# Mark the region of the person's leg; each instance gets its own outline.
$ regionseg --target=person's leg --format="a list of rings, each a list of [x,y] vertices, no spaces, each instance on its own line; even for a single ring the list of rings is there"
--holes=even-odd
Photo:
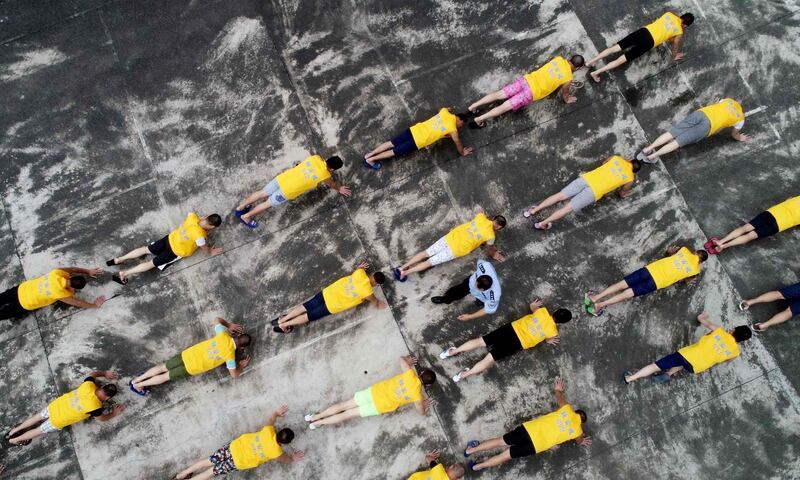
[[[322,419],[321,420],[313,421],[312,425],[316,426],[325,425],[333,425],[341,423],[356,418],[360,418],[360,408],[356,406],[340,413],[335,414]]]
[[[246,222],[251,220],[255,216],[267,210],[272,207],[271,202],[267,200],[256,205],[255,207],[245,214],[240,217]]]
[[[623,292],[616,295],[604,301],[595,304],[595,310],[598,311],[603,310],[605,307],[617,304],[630,299],[634,297],[634,291],[630,288],[626,288]]]
[[[469,455],[485,451],[508,447],[508,446],[502,437],[496,437],[479,443],[477,447],[471,448],[467,448],[465,452]]]
[[[464,343],[458,347],[453,349],[449,351],[450,356],[456,355],[487,346],[486,345],[484,339],[481,337],[472,339]]]
[[[351,399],[335,404],[320,412],[315,414],[311,418],[311,422],[316,422],[327,418],[346,411],[353,409],[358,409],[358,406],[354,399]]]
[[[469,106],[468,109],[470,112],[475,113],[479,107],[500,101],[506,100],[508,98],[502,89],[488,94],[483,97]]]
[[[175,476],[176,480],[182,480],[188,478],[188,476],[198,472],[206,470],[213,471],[213,463],[207,458],[199,460]]]
[[[601,52],[595,57],[588,61],[586,64],[587,67],[591,67],[600,60],[601,60],[613,54],[618,53],[622,51],[622,49],[618,43],[612,46],[605,49]]]
[[[604,290],[594,296],[590,296],[590,298],[594,303],[608,296],[612,295],[629,288],[627,282],[623,280],[612,285],[608,287]]]
[[[190,477],[193,480],[209,480],[215,476],[213,467],[205,470],[195,476]]]
[[[28,429],[37,424],[45,420],[46,419],[37,412],[37,413],[29,417],[17,426],[10,430],[7,435],[12,436],[16,433],[20,431]]]
[[[442,295],[443,303],[449,304],[454,301],[462,299],[467,296],[470,292],[469,287],[469,277],[468,277],[458,284],[451,287]]]
[[[507,449],[501,453],[494,456],[483,462],[479,463],[473,467],[473,471],[479,471],[484,469],[498,466],[512,459],[510,449]]]
[[[245,198],[236,208],[238,210],[243,210],[247,205],[251,205],[259,201],[266,199],[268,195],[263,189],[252,193]]]
[[[421,263],[425,263],[429,256],[425,250],[416,254],[410,259],[405,263],[399,267],[401,272],[405,275],[409,269]],[[431,268],[429,266],[425,268]]]
[[[299,304],[291,308],[287,311],[285,315],[279,317],[279,323],[288,321],[300,316],[306,315],[307,311],[303,304]]]
[[[751,231],[726,242],[722,243],[719,247],[718,252],[735,246],[747,244],[748,243],[759,238],[757,233],[755,231]]]
[[[540,203],[536,205],[531,207],[527,210],[530,215],[534,215],[544,209],[569,199],[567,195],[562,192],[559,192],[548,197]]]
[[[17,445],[27,441],[32,440],[44,434],[41,428],[33,428],[18,436],[9,440],[10,444]]]
[[[791,308],[787,308],[773,316],[768,321],[756,324],[759,331],[763,331],[772,326],[783,323],[789,320],[793,317],[793,313]]]
[[[640,379],[648,377],[652,375],[661,371],[661,370],[654,362],[642,368],[636,372],[629,376],[625,375],[625,380],[629,383],[633,382]]]
[[[721,250],[728,247],[728,244],[742,237],[746,237],[750,234],[754,235],[757,239],[757,235],[755,232],[755,228],[749,223],[746,224],[735,229],[728,234],[723,238],[717,242],[716,241],[717,245]],[[745,243],[746,243],[751,240],[746,240]]]
[[[143,273],[151,270],[156,267],[153,261],[151,260],[149,261],[143,262],[138,265],[137,266],[127,270],[120,271],[119,274],[120,279],[124,280],[129,277],[133,275]]]
[[[656,140],[642,150],[644,153],[649,155],[651,153],[657,148],[675,139],[669,131],[657,137]]]
[[[668,143],[663,147],[656,151],[650,154],[647,154],[647,158],[650,160],[653,160],[659,157],[672,152],[680,148],[678,141],[673,140]]]
[[[505,100],[502,104],[479,116],[474,118],[475,124],[482,125],[485,121],[490,119],[495,118],[508,112],[513,110],[513,106],[509,100]]]
[[[158,375],[165,373],[169,370],[168,369],[165,364],[159,364],[149,369],[140,375],[132,379],[132,383],[136,384]]]
[[[369,160],[373,157],[378,154],[392,149],[393,145],[391,141],[387,141],[380,144],[374,149],[365,155],[365,159]]]
[[[389,149],[380,153],[378,153],[368,158],[367,157],[367,161],[372,164],[376,161],[384,160],[395,157],[395,153],[393,149]]]
[[[169,382],[170,378],[169,373],[163,373],[158,375],[151,377],[146,380],[137,383],[133,383],[133,386],[138,390],[140,390],[147,387],[159,385]]]
[[[542,226],[547,227],[548,224],[552,225],[555,221],[559,220],[567,215],[573,211],[571,204],[567,204],[553,212],[546,218],[539,222]]]
[[[752,299],[744,300],[748,307],[757,304],[765,303],[769,303],[785,299],[784,295],[779,291],[770,291],[756,297]]]
[[[124,255],[113,259],[115,264],[119,264],[132,259],[139,258],[146,255],[150,253],[150,252],[147,246],[143,246],[135,249]]]
[[[490,368],[495,364],[494,358],[493,358],[491,353],[489,353],[481,360],[468,370],[464,372],[460,375],[461,380],[465,379],[472,376],[481,374]]]
[[[597,82],[601,81],[600,80],[600,75],[608,71],[615,69],[619,67],[627,62],[625,54],[621,55],[615,60],[598,69],[594,70],[590,72],[591,77]]]

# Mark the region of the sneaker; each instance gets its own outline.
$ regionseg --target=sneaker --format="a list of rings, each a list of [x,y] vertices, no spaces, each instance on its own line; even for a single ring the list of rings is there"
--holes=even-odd
[[[450,351],[455,349],[455,347],[454,346],[450,346],[439,354],[439,358],[443,360],[446,359],[451,356],[451,355]]]
[[[594,302],[592,301],[590,297],[595,294],[595,292],[590,290],[584,293],[584,306],[587,307],[591,306]]]
[[[309,424],[309,430],[314,430],[318,428],[318,425],[317,425],[313,423]]]
[[[459,373],[452,377],[452,380],[456,383],[460,382],[462,378],[462,375],[470,370],[469,368],[463,368]]]
[[[304,416],[304,420],[307,422],[312,422],[313,416],[315,414],[307,414]]]
[[[475,448],[481,444],[478,440],[470,440],[467,444],[467,449],[466,447],[463,453],[465,458],[469,457],[471,455],[467,454],[466,450],[470,448]]]
[[[400,271],[400,268],[395,268],[393,271],[394,276],[396,280],[400,282],[404,282],[407,281],[407,276],[403,276]]]
[[[603,315],[605,311],[603,310],[596,310],[596,307],[593,305],[589,306],[586,306],[585,309],[587,313],[595,317],[599,317]]]
[[[444,297],[440,296],[433,296],[435,297],[431,297],[431,299],[432,303],[437,304],[441,304],[446,303]]]

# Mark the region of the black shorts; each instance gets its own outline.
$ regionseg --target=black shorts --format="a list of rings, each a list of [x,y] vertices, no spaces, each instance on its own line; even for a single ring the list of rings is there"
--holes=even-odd
[[[626,59],[629,62],[641,56],[654,48],[654,40],[651,33],[645,28],[641,28],[628,35],[617,43],[623,51]]]
[[[410,129],[406,129],[391,140],[395,157],[403,156],[418,150]]]
[[[522,350],[522,345],[513,328],[511,323],[507,323],[482,337],[490,353],[495,361],[500,361]]]
[[[320,292],[302,305],[306,310],[309,321],[315,321],[331,314],[330,313],[325,303],[322,292]]]
[[[504,442],[511,447],[509,450],[512,459],[517,458],[534,455],[536,454],[535,448],[529,434],[528,433],[524,426],[519,426],[502,437]]]
[[[775,217],[769,211],[764,211],[755,217],[748,223],[753,226],[758,238],[768,237],[776,234],[780,231]]]
[[[14,319],[22,317],[28,314],[30,312],[21,306],[18,295],[18,286],[15,286],[0,294],[0,319]]]
[[[161,239],[151,243],[148,247],[149,251],[156,257],[152,261],[156,267],[166,266],[178,259],[178,256],[173,252],[169,243],[168,236],[166,236]]]

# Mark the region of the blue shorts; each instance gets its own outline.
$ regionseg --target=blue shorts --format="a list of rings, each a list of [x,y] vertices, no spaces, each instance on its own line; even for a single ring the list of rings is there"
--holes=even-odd
[[[281,205],[288,200],[282,191],[277,181],[278,180],[273,179],[264,187],[263,191],[268,195],[268,199],[271,206],[274,207]]]
[[[397,157],[403,156],[418,150],[410,129],[407,129],[392,139],[391,142],[393,146],[393,152],[396,158]]]
[[[633,291],[635,297],[642,296],[653,292],[657,290],[656,284],[650,272],[646,268],[642,268],[626,276],[624,279],[627,284]]]
[[[800,283],[799,283],[782,288],[779,291],[786,300],[789,305],[790,310],[793,316],[800,314]]]
[[[315,321],[326,316],[331,315],[325,303],[322,292],[320,292],[302,305],[306,310],[309,321]]]
[[[689,362],[678,352],[675,352],[656,361],[655,364],[663,371],[667,371],[672,368],[677,367],[682,367],[689,372],[694,373],[693,368]]]

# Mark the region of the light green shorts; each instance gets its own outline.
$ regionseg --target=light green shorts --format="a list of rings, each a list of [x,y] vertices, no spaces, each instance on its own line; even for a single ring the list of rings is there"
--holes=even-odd
[[[380,414],[378,411],[373,399],[370,386],[370,388],[356,392],[354,399],[359,408],[360,417],[365,417],[376,416]]]

